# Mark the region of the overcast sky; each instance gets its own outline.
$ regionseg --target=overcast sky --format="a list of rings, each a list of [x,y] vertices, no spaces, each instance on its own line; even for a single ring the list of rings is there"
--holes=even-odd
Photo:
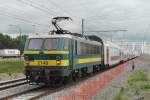
[[[27,33],[26,34],[38,32],[47,32],[51,30],[52,30],[51,22],[51,18],[57,16],[68,16],[72,18],[73,22],[70,21],[62,25],[65,29],[71,30],[73,32],[81,32],[81,19],[84,18],[85,20],[85,30],[89,30],[87,31],[94,30],[116,30],[125,29],[129,31],[125,32],[125,36],[132,37],[141,38],[145,39],[144,38],[148,39],[147,34],[150,38],[150,0],[0,0],[0,32],[13,34],[18,33],[18,28],[14,26],[9,26],[12,25],[16,25],[21,28],[23,34]],[[121,36],[124,32],[115,32],[117,33],[110,33],[115,35],[113,37],[117,36]],[[94,34],[101,34],[99,33],[91,33]],[[107,34],[111,34],[109,33],[104,33]]]

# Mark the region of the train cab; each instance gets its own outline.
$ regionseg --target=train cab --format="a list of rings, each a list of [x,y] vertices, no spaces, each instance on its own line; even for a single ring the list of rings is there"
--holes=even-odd
[[[71,39],[72,37],[69,35],[47,35],[43,36],[39,35],[41,36],[30,36],[26,42],[24,53],[25,62],[25,66],[27,79],[31,80],[32,81],[42,81],[49,80],[49,78],[42,76],[48,76],[52,77],[59,76],[68,76],[71,70],[70,65],[72,61],[71,60],[72,55],[68,55],[72,52],[71,42],[72,44]],[[36,76],[37,77],[32,77],[32,76]]]

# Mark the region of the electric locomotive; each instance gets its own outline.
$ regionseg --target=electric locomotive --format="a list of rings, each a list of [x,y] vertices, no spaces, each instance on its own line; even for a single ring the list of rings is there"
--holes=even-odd
[[[29,36],[27,40],[26,41],[25,50],[24,48],[25,67],[25,71],[26,77],[30,82],[41,83],[50,84],[54,84],[62,82],[66,82],[71,79],[76,80],[77,78],[85,76],[90,73],[96,72],[103,68],[103,60],[104,55],[103,50],[103,44],[101,39],[96,40],[98,41],[92,40],[92,36],[84,36],[80,34],[72,33],[62,29],[57,25],[57,21],[58,22],[65,19],[70,19],[67,17],[56,17],[52,19],[52,24],[56,27],[56,31],[52,31],[51,34],[43,35],[37,35]]]

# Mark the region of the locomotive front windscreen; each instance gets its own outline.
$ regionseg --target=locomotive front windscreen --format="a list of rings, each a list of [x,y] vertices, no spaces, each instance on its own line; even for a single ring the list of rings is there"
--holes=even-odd
[[[31,40],[30,38],[27,48],[29,50],[41,50],[39,49],[50,50],[57,49],[58,45],[58,39],[54,38],[45,38],[47,39],[39,38],[32,38]]]
[[[44,49],[49,50],[57,49],[58,43],[58,39],[54,38],[49,38],[51,39],[45,39],[43,46]]]

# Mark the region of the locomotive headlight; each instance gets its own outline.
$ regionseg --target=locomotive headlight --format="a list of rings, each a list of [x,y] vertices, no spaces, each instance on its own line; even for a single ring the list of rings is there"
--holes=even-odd
[[[29,66],[30,62],[29,61],[25,61],[24,64],[25,66]]]
[[[61,64],[61,60],[56,60],[56,64],[59,65]]]
[[[59,65],[61,64],[61,58],[62,57],[58,56],[56,58],[56,64]]]

